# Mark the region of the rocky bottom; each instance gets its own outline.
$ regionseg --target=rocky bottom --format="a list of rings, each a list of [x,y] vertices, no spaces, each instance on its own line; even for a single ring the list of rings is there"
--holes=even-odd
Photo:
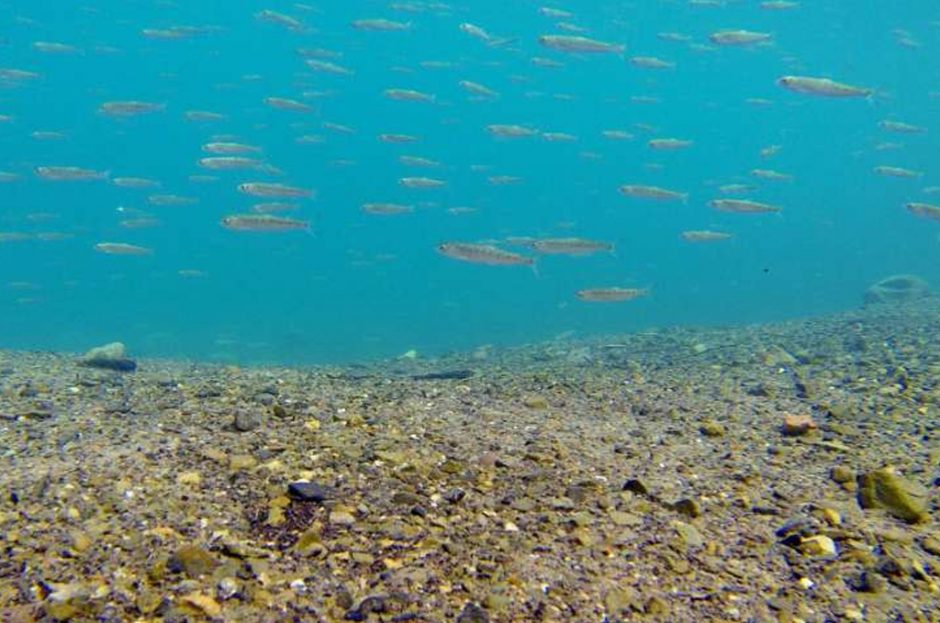
[[[723,330],[666,330],[586,341],[564,340],[504,351],[490,348],[433,360],[404,360],[340,369],[239,368],[142,359],[133,373],[82,366],[70,355],[0,352],[0,612],[2,621],[492,621],[940,621],[940,532],[937,505],[940,480],[940,303],[927,300],[790,323]]]

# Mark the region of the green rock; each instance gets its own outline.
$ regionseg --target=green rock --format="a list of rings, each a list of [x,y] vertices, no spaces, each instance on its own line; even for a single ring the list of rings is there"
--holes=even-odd
[[[715,420],[707,419],[702,422],[700,426],[700,432],[706,436],[711,437],[719,437],[724,435],[726,431],[724,426]]]
[[[173,554],[168,562],[167,567],[170,571],[178,573],[182,572],[192,578],[197,578],[200,576],[209,574],[218,564],[211,554],[201,548],[189,545],[182,547]]]
[[[910,523],[922,522],[928,519],[927,507],[928,497],[927,489],[917,483],[908,480],[898,474],[890,466],[863,474],[858,477],[858,497],[860,505],[864,508],[881,508],[885,509],[894,516]]]

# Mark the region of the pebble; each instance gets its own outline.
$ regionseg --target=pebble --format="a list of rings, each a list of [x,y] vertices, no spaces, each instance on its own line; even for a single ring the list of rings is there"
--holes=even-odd
[[[261,419],[259,415],[251,411],[245,410],[238,410],[234,417],[233,426],[236,431],[243,432],[249,432],[258,428],[261,426]]]
[[[799,436],[804,435],[817,427],[811,416],[803,414],[788,414],[784,415],[781,431],[784,435],[791,436]]]
[[[350,512],[342,510],[332,510],[329,516],[329,522],[335,525],[350,526],[354,525],[356,521],[354,516]]]
[[[171,556],[167,563],[167,569],[174,573],[184,573],[190,577],[195,578],[210,573],[218,563],[211,554],[199,547],[191,545],[187,545],[180,548]]]
[[[456,623],[489,623],[490,619],[486,611],[478,604],[470,602],[466,604],[456,619]]]
[[[321,503],[333,496],[333,491],[329,488],[316,483],[303,481],[299,481],[288,484],[288,495],[292,498],[297,500]]]
[[[720,423],[711,419],[706,419],[701,424],[699,429],[702,434],[709,437],[719,437],[725,435],[726,431],[725,427]]]
[[[803,539],[799,547],[800,550],[804,555],[817,557],[824,556],[835,556],[837,553],[836,543],[829,537],[824,535],[815,535]]]
[[[926,521],[929,517],[927,510],[928,494],[924,487],[901,476],[890,467],[886,467],[863,474],[858,477],[859,490],[858,494],[860,503],[863,508],[883,508],[896,517],[910,523],[916,523]]]

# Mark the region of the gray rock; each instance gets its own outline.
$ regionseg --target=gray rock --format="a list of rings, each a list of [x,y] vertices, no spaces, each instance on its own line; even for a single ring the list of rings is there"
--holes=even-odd
[[[137,365],[135,361],[126,356],[126,350],[124,344],[120,342],[115,342],[90,349],[78,363],[82,366],[126,372],[130,372],[136,370]]]
[[[885,278],[872,285],[864,292],[864,305],[911,302],[930,296],[930,290],[926,281],[914,275],[905,275],[901,274]]]
[[[261,424],[261,417],[252,411],[244,410],[239,410],[235,415],[233,425],[234,429],[240,432],[248,432],[259,428]]]
[[[311,501],[319,503],[333,497],[334,493],[329,487],[325,487],[316,483],[301,481],[291,483],[288,487],[288,493],[291,498],[303,501]]]

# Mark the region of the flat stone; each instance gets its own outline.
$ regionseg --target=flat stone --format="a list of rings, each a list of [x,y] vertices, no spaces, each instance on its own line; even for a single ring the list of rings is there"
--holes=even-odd
[[[927,510],[928,492],[924,487],[903,477],[895,472],[890,466],[863,474],[858,477],[858,496],[860,505],[864,508],[881,508],[885,509],[894,516],[910,523],[926,521],[929,517]]]
[[[288,495],[293,499],[320,503],[332,497],[334,493],[331,488],[312,482],[300,481],[288,484]]]

